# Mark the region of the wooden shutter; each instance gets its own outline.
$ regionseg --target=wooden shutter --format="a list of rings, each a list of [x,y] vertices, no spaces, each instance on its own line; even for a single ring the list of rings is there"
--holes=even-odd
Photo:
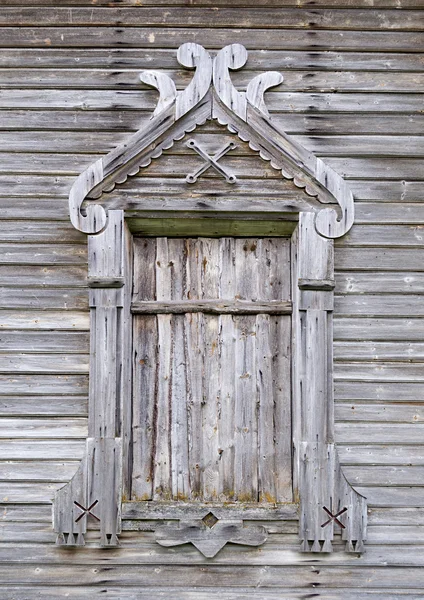
[[[133,331],[133,407],[131,496],[133,500],[275,502],[292,502],[291,427],[291,358],[290,245],[286,238],[136,238],[134,244]]]

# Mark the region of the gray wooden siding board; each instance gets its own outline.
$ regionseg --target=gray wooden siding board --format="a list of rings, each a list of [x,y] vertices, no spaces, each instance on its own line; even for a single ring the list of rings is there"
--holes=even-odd
[[[164,12],[162,8],[143,7],[113,8],[99,8],[77,7],[70,12],[65,8],[58,8],[53,11],[48,8],[24,8],[4,7],[0,21],[0,25],[13,26],[85,26],[107,25],[118,20],[121,26],[143,24],[143,26],[164,26],[183,27],[187,26],[198,27],[207,23],[210,28],[220,27],[257,28],[281,28],[284,22],[284,28],[306,28],[312,19],[316,28],[358,30],[419,30],[422,25],[422,12],[410,10],[403,13],[403,18],[399,19],[396,11],[383,9],[376,12],[358,9],[316,9],[312,11],[297,8],[286,10],[282,9],[252,8],[243,11],[225,7],[218,11],[208,8],[198,8],[195,12],[181,6],[178,10]]]

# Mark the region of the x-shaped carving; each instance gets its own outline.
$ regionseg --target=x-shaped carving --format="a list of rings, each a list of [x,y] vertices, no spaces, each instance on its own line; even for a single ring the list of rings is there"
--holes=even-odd
[[[328,509],[324,506],[323,505],[323,510],[328,514],[330,518],[324,523],[320,526],[323,528],[333,521],[339,525],[342,529],[345,529],[345,524],[344,526],[338,518],[338,517],[345,513],[348,509],[345,507],[335,514],[334,514]]]
[[[186,183],[195,183],[199,177],[211,167],[226,179],[227,182],[232,184],[236,182],[236,177],[218,163],[219,159],[223,157],[228,152],[236,148],[236,144],[232,142],[227,143],[224,147],[215,154],[211,156],[198,145],[194,139],[191,139],[187,142],[187,146],[197,152],[204,160],[206,163],[194,172],[186,176]]]
[[[75,523],[79,522],[83,517],[87,515],[87,516],[90,515],[98,521],[100,521],[100,519],[94,514],[90,511],[98,504],[98,500],[96,500],[87,508],[86,508],[76,501],[74,501],[74,504],[83,512],[75,519]]]

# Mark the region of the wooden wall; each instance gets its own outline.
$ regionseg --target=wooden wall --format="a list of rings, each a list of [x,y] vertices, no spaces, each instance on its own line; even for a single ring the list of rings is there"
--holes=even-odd
[[[424,234],[424,131],[423,20],[422,0],[234,0],[91,0],[0,0],[0,283],[1,330],[0,379],[0,600],[68,597],[73,600],[96,597],[129,600],[152,597],[205,600],[214,597],[212,586],[226,587],[218,595],[226,600],[307,598],[379,600],[422,599],[424,583]],[[370,499],[368,551],[361,557],[339,553],[318,557],[298,554],[295,529],[288,528],[261,549],[226,548],[211,562],[190,546],[171,550],[160,548],[148,533],[138,542],[131,532],[123,533],[121,550],[62,550],[53,545],[50,501],[55,490],[71,478],[82,454],[87,427],[88,335],[86,240],[68,222],[67,193],[76,175],[97,156],[113,148],[148,117],[157,97],[141,85],[137,74],[144,68],[166,69],[182,87],[190,77],[178,69],[175,50],[184,41],[196,41],[213,50],[232,42],[244,43],[250,52],[249,66],[236,77],[241,87],[255,72],[274,69],[284,72],[284,84],[270,93],[268,103],[277,122],[350,180],[356,199],[356,224],[347,236],[336,243],[337,296],[335,328],[337,441],[347,477]],[[168,177],[186,175],[176,169]]]

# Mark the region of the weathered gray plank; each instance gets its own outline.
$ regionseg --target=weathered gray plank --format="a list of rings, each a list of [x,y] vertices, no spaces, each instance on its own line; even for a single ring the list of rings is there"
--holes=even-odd
[[[59,438],[63,437],[72,438],[83,438],[87,436],[87,419],[80,417],[61,417],[54,418],[50,417],[26,418],[0,417],[0,438]]]
[[[388,465],[386,464],[398,465],[424,466],[424,445],[392,445],[388,446],[383,444],[351,445],[338,444],[338,451],[342,464],[347,465]]]
[[[377,278],[375,271],[363,272],[344,272],[336,274],[337,280],[336,293],[341,294],[381,293],[402,294],[422,294],[424,291],[424,276],[422,272],[406,272],[400,269],[396,271],[389,271],[391,263],[394,266],[393,256],[384,257],[384,251],[378,249],[375,255],[379,255],[382,260],[376,260],[380,265],[380,269]],[[398,264],[402,266],[408,267],[408,263],[402,264],[401,259]],[[351,265],[355,267],[358,266],[352,261]],[[406,255],[405,260],[409,259]],[[398,255],[402,255],[400,251]]]
[[[381,296],[369,294],[369,295],[353,295],[337,296],[335,300],[335,311],[337,315],[347,317],[351,316],[378,317],[391,316],[398,317],[406,317],[410,318],[422,316],[424,313],[424,307],[421,296],[409,294],[407,295],[391,295]]]
[[[156,104],[156,94],[150,91],[126,90],[120,91],[98,90],[46,90],[42,97],[37,89],[13,89],[9,88],[1,91],[0,98],[0,108],[55,109],[84,109],[88,110],[111,109],[114,105],[122,109],[153,110]],[[366,93],[342,93],[338,94],[326,93],[276,92],[269,95],[268,107],[272,113],[281,111],[281,108],[289,106],[292,112],[320,112],[324,113],[336,111],[345,112],[372,112],[384,113],[393,112],[400,113],[419,112],[422,107],[422,98],[420,94],[394,94],[375,93],[371,95]]]
[[[39,461],[54,458],[58,460],[74,460],[81,459],[86,446],[85,439],[68,439],[70,438],[56,439],[49,438],[45,439],[10,439],[0,440],[0,452],[3,460],[35,460]]]
[[[366,485],[387,487],[400,486],[417,486],[421,488],[424,474],[424,467],[420,466],[379,466],[378,468],[374,466],[364,466],[345,466],[343,471],[349,482],[354,486],[358,485],[362,486]],[[404,543],[410,543],[414,541],[414,537],[407,534],[404,538]],[[393,543],[395,539],[389,538],[388,542]],[[373,540],[371,537],[370,542],[381,540]]]
[[[88,411],[88,401],[87,397],[74,395],[75,396],[49,396],[43,397],[26,395],[24,396],[0,396],[0,415],[5,416],[39,416],[43,415],[60,416],[86,416]]]
[[[406,381],[398,382],[394,381],[384,382],[377,379],[374,381],[340,381],[335,384],[336,397],[340,400],[374,400],[384,402],[388,401],[403,402],[419,402],[422,398],[424,387],[421,381],[404,382]]]
[[[413,425],[400,423],[381,423],[377,422],[367,423],[353,423],[349,422],[345,423],[335,423],[336,441],[345,444],[359,443],[374,444],[418,444],[422,443],[424,431],[424,427],[422,423],[417,423]]]
[[[11,394],[19,396],[27,394],[40,395],[78,394],[87,395],[88,391],[88,377],[85,375],[46,375],[36,374],[30,375],[16,374],[2,375],[0,377],[0,391],[1,395],[7,395]]]
[[[82,131],[86,132],[90,144],[90,132],[99,133],[102,140],[102,133],[110,131],[114,139],[124,133],[136,131],[148,122],[149,114],[144,111],[108,110],[95,111],[67,110],[54,110],[54,120],[50,110],[18,110],[0,110],[0,128],[11,142],[18,147],[31,147],[31,142],[25,132],[19,132],[20,129],[31,129],[35,134],[40,130],[66,130],[72,133]],[[324,119],[323,115],[309,114],[283,114],[275,113],[272,118],[283,130],[290,134],[360,134],[379,134],[386,135],[389,128],[392,135],[416,135],[424,130],[424,116],[417,114],[398,115],[372,114],[326,114]],[[11,129],[16,136],[15,143],[11,138]],[[31,61],[33,51],[29,51]],[[99,149],[98,142],[94,149]],[[68,143],[71,136],[69,132]]]
[[[249,11],[224,7],[217,10],[206,8],[199,8],[194,11],[182,7],[169,11],[154,7],[102,8],[74,8],[71,12],[64,8],[59,8],[52,12],[49,8],[23,8],[5,7],[2,12],[0,25],[13,26],[62,26],[66,25],[77,26],[100,26],[118,22],[120,26],[129,25],[187,27],[185,26],[198,27],[208,23],[210,28],[225,27],[250,28],[297,28],[308,27],[313,22],[314,28],[358,30],[378,30],[382,29],[412,31],[419,30],[422,25],[422,13],[418,11],[405,11],[400,20],[396,11],[382,10],[375,12],[357,9],[317,9],[313,11],[297,8],[286,10],[267,8],[249,8]]]
[[[152,49],[152,43],[140,49],[114,48],[112,44],[101,50],[86,46],[80,49],[74,48],[71,52],[55,49],[53,39],[51,47],[26,49],[20,38],[21,45],[3,49],[0,56],[0,68],[5,69],[19,68],[23,76],[16,78],[16,73],[3,71],[4,82],[11,81],[20,82],[22,86],[40,81],[37,76],[49,84],[56,76],[58,83],[63,81],[63,87],[86,87],[91,80],[93,90],[100,87],[112,88],[117,81],[142,89],[143,83],[134,79],[134,74],[144,69],[157,69],[167,73],[181,85],[189,80],[190,74],[182,69],[175,52],[178,42],[175,38],[172,49]],[[352,82],[356,83],[354,89],[358,90],[357,78],[366,77],[370,71],[385,72],[388,85],[377,91],[383,92],[392,90],[389,83],[394,80],[390,74],[395,71],[400,78],[406,73],[421,73],[423,58],[415,44],[420,34],[408,33],[401,34],[391,33],[380,34],[381,46],[370,53],[367,48],[357,48],[357,52],[344,52],[342,48],[346,34],[337,38],[341,45],[338,52],[335,43],[330,50],[295,48],[295,43],[282,51],[268,46],[268,39],[277,36],[273,30],[267,32],[267,48],[262,41],[249,50],[248,60],[242,71],[232,73],[232,78],[236,84],[242,82],[246,86],[255,73],[277,69],[285,72],[284,87],[290,86],[290,74],[299,70],[298,77],[313,71],[312,79],[320,77],[320,71],[336,72],[343,82],[345,71],[353,71]],[[286,30],[280,38],[282,46],[291,37],[303,35],[302,31],[292,32]],[[137,30],[133,28],[127,28],[126,33],[129,46]],[[394,47],[401,36],[405,45],[410,41],[406,51]],[[3,42],[15,32],[12,28],[0,29],[4,35]],[[72,40],[84,29],[79,27],[77,31],[70,29],[62,35],[70,34]],[[255,32],[249,31],[241,43],[248,48],[249,36],[255,36]],[[353,38],[356,42],[361,37],[367,38],[367,32],[362,31]],[[90,42],[102,29],[91,30]],[[146,34],[145,30],[138,30],[139,40]],[[106,32],[113,38],[116,30],[110,29]],[[421,81],[412,75],[409,83]],[[70,76],[67,81],[62,78],[67,72]],[[212,32],[205,30],[204,35],[209,37]],[[21,31],[18,35],[21,39],[26,34]],[[164,31],[159,29],[155,33],[162,35]],[[393,39],[393,46],[388,45],[389,39]],[[57,28],[50,33],[55,37]],[[324,32],[314,32],[322,37]],[[46,69],[58,69],[51,72]],[[249,73],[248,78],[242,73]],[[410,91],[421,91],[415,88]]]
[[[81,311],[88,308],[88,291],[84,289],[72,288],[48,288],[38,287],[34,288],[4,287],[0,289],[0,308],[13,310],[22,309],[30,312],[29,316],[28,312],[23,318],[27,318],[31,316],[34,322],[38,321],[33,311],[42,310],[46,311],[51,309],[56,311],[61,310]]]
[[[272,64],[277,64],[277,69],[284,69],[284,83],[276,88],[273,92],[337,92],[415,93],[424,92],[424,75],[418,71],[422,66],[419,55],[409,54],[385,54],[333,53],[329,52],[324,55],[318,55],[315,61],[300,53],[278,57],[269,53],[269,64],[266,69],[272,68]],[[158,61],[147,56],[145,51],[140,57],[138,69],[128,70],[128,64],[122,69],[123,57],[109,59],[109,70],[105,69],[106,57],[91,60],[95,68],[89,64],[87,68],[80,68],[92,58],[87,52],[66,61],[63,53],[50,59],[45,51],[42,56],[34,57],[39,68],[24,69],[25,64],[20,64],[20,78],[16,78],[16,73],[4,56],[0,64],[0,84],[3,88],[68,89],[140,90],[149,88],[145,85],[141,85],[139,77],[140,69],[153,67]],[[158,65],[159,69],[171,77],[178,88],[182,89],[190,82],[192,75],[186,71],[176,70],[177,65],[173,62],[171,68],[166,68],[167,59],[164,65]],[[261,65],[255,65],[255,70],[244,70],[233,75],[234,86],[245,88],[253,77],[263,72]],[[99,140],[100,145],[104,139],[106,143],[111,136],[103,135]],[[344,71],[323,71],[321,69],[333,69],[337,66]],[[133,52],[129,61],[137,69]],[[29,62],[27,58],[21,54],[22,63]],[[304,71],[298,70],[305,67],[315,70]],[[93,147],[89,140],[87,151]],[[65,63],[58,65],[63,68],[56,69],[56,63]],[[80,69],[75,68],[78,59]],[[387,69],[401,71],[392,73]],[[6,61],[6,69],[1,68]]]
[[[79,461],[66,461],[61,462],[55,461],[31,462],[27,461],[2,461],[0,463],[0,480],[5,481],[24,481],[29,482],[36,481],[59,482],[66,482],[71,479],[78,467]]]
[[[334,355],[336,360],[341,361],[356,361],[360,360],[369,361],[393,361],[424,362],[424,344],[417,342],[378,342],[374,341],[370,342],[360,340],[362,342],[335,342],[334,347]],[[408,336],[404,331],[404,337]]]
[[[420,34],[412,31],[400,31],[389,30],[375,31],[359,30],[353,31],[345,30],[341,36],[340,31],[328,29],[284,29],[284,36],[279,29],[253,29],[231,28],[187,27],[186,23],[181,27],[173,28],[174,35],[170,36],[168,27],[155,27],[154,31],[148,27],[122,27],[113,23],[105,27],[50,27],[47,32],[44,27],[2,27],[0,31],[2,44],[7,47],[42,48],[85,48],[90,38],[90,48],[118,48],[125,51],[125,48],[167,48],[173,50],[183,42],[194,42],[210,47],[221,48],[227,44],[229,39],[234,43],[240,43],[250,50],[256,50],[263,47],[263,41],[266,35],[267,47],[271,50],[282,50],[305,49],[315,56],[330,51],[338,50],[361,51],[365,50],[379,52],[383,50],[402,52],[417,52],[420,48]]]
[[[64,332],[58,331],[53,332],[49,331],[7,330],[0,330],[0,343],[3,351],[6,352],[42,353],[46,352],[57,353],[87,353],[89,338],[86,332],[68,331]]]
[[[88,373],[88,368],[89,360],[87,354],[25,354],[21,353],[19,354],[12,354],[6,355],[0,354],[0,373],[67,373],[71,374],[76,373]]]
[[[368,422],[395,422],[416,424],[414,423],[424,422],[424,406],[419,404],[414,405],[396,404],[381,404],[373,403],[369,405],[358,403],[337,403],[335,409],[335,417],[337,421]]]
[[[184,588],[188,585],[195,587],[234,586],[237,582],[240,591],[249,586],[272,588],[280,588],[282,580],[288,589],[293,588],[309,590],[319,582],[320,586],[339,590],[347,587],[362,589],[377,586],[385,590],[419,590],[424,577],[422,569],[416,567],[389,569],[383,566],[371,568],[366,566],[357,570],[350,567],[329,566],[325,569],[318,569],[307,566],[268,566],[265,574],[262,566],[223,565],[218,569],[211,565],[206,564],[200,569],[187,569],[187,565],[164,565],[158,568],[153,565],[124,565],[93,568],[91,564],[75,564],[66,569],[63,565],[46,564],[38,571],[32,565],[11,563],[9,566],[1,565],[0,569],[3,585],[13,585],[23,580],[32,585],[71,585],[78,581],[79,585],[104,585],[105,568],[107,568],[107,580],[109,585],[114,586],[118,585],[140,587],[154,584],[168,587],[175,586]]]
[[[420,342],[424,336],[424,324],[422,319],[406,318],[361,318],[343,318],[337,317],[334,322],[334,334],[335,340],[355,340],[362,342],[366,342],[367,340],[388,342],[393,341],[406,341],[407,343]]]
[[[47,330],[51,329],[60,330],[85,331],[89,330],[89,316],[88,311],[74,311],[70,310],[64,311],[50,310],[46,311],[40,310],[35,310],[31,309],[27,311],[10,309],[1,311],[1,330],[23,329],[28,330]],[[16,292],[17,296],[20,293]]]

